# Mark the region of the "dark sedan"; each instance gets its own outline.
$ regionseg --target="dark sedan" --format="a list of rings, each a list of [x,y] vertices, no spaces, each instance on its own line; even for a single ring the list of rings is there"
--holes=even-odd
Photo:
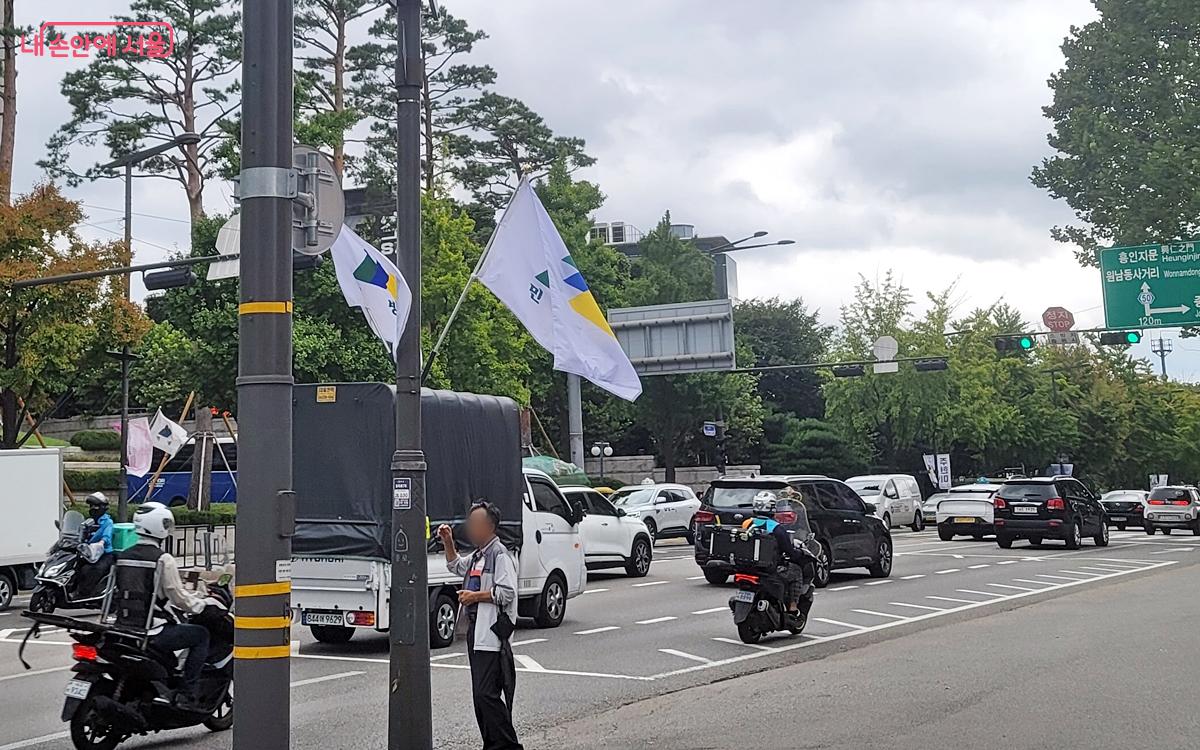
[[[1108,518],[1108,524],[1122,531],[1129,527],[1143,528],[1145,521],[1145,505],[1148,495],[1147,491],[1135,490],[1115,490],[1104,494],[1101,498],[1101,503],[1104,507]]]

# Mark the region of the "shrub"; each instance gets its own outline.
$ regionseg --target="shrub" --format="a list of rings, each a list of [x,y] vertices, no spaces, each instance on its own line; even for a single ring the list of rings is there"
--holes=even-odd
[[[64,479],[73,492],[78,492],[102,490],[117,490],[119,487],[120,469],[83,470],[79,469],[69,469],[65,468],[63,473]]]
[[[121,442],[120,434],[111,430],[85,430],[74,434],[71,438],[71,444],[87,451],[119,451]]]
[[[234,524],[236,517],[236,503],[215,503],[206,511],[192,511],[183,506],[171,508],[177,526]],[[70,507],[87,517],[88,512],[86,504],[75,503]],[[110,497],[110,512],[115,518],[116,512],[116,497]],[[138,504],[129,504],[130,519],[136,511]]]

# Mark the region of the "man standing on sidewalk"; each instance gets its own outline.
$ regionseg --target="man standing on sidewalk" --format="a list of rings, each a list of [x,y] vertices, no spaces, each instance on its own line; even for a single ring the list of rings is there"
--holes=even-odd
[[[512,709],[515,690],[515,666],[510,641],[517,615],[517,594],[518,576],[512,559],[497,535],[501,520],[499,509],[488,503],[479,501],[467,513],[466,538],[477,549],[468,559],[458,555],[450,526],[439,526],[438,535],[443,544],[448,568],[451,573],[463,577],[463,586],[459,593],[459,600],[469,618],[468,653],[471,671],[474,708],[483,741],[483,750],[523,750],[512,722]]]

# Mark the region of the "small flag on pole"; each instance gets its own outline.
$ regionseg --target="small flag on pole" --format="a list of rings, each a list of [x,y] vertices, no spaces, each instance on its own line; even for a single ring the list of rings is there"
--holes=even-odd
[[[642,392],[640,380],[630,361],[618,342],[551,219],[528,180],[522,180],[497,227],[477,276],[521,321],[540,345],[554,355],[554,369],[578,375],[624,399],[635,400]]]
[[[384,342],[393,358],[406,325],[412,302],[411,291],[395,265],[381,252],[361,238],[349,227],[343,226],[338,237],[330,248],[339,284],[348,305],[360,308],[375,335]]]
[[[150,430],[153,447],[158,449],[170,457],[174,457],[187,441],[188,433],[184,427],[166,417],[159,408],[150,424]]]

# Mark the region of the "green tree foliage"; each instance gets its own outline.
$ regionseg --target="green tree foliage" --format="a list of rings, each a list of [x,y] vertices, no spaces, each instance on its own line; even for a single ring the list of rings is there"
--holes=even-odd
[[[79,204],[68,200],[53,186],[40,186],[8,206],[0,205],[0,328],[3,362],[0,372],[0,448],[14,448],[23,440],[18,436],[28,414],[38,415],[57,400],[81,387],[81,377],[106,361],[106,350],[137,342],[149,326],[139,309],[123,301],[121,286],[107,279],[94,279],[16,290],[9,289],[10,282],[122,265],[128,257],[120,244],[85,243],[75,231],[83,216]]]
[[[735,309],[735,330],[739,344],[753,353],[753,361],[741,363],[745,366],[763,367],[821,362],[824,357],[832,335],[832,328],[819,323],[816,311],[810,311],[800,298],[784,301],[777,297],[764,300],[749,300],[739,303]],[[824,413],[820,376],[811,370],[782,370],[758,374],[758,390],[764,403],[777,410],[800,419],[822,417]]]
[[[1076,255],[1083,265],[1096,265],[1095,251],[1098,246],[1193,238],[1200,230],[1200,99],[1195,93],[1200,87],[1200,5],[1192,0],[1093,0],[1101,18],[1081,27],[1073,27],[1062,47],[1067,64],[1049,80],[1055,99],[1044,111],[1055,127],[1048,140],[1058,153],[1033,171],[1034,184],[1067,201],[1082,224],[1052,229],[1054,238],[1077,245]]]
[[[168,141],[184,131],[201,134],[200,143],[182,146],[135,166],[135,174],[170,179],[184,187],[193,221],[203,216],[202,195],[206,179],[214,174],[218,165],[214,147],[229,136],[221,125],[240,105],[234,74],[241,60],[241,35],[240,4],[235,0],[132,0],[130,16],[118,16],[115,21],[171,23],[175,34],[173,55],[163,58],[126,54],[99,57],[87,66],[65,74],[60,89],[72,108],[72,116],[48,141],[46,158],[39,162],[53,177],[65,177],[70,185],[116,173],[93,166],[79,173],[70,166],[70,152],[101,145],[111,158]],[[122,40],[128,29],[117,29]]]
[[[817,419],[798,419],[790,415],[774,413],[768,417],[764,432],[777,435],[764,446],[762,462],[763,472],[775,474],[824,474],[837,477],[847,477],[866,472],[868,465],[857,445],[847,440],[845,436],[831,424]]]

